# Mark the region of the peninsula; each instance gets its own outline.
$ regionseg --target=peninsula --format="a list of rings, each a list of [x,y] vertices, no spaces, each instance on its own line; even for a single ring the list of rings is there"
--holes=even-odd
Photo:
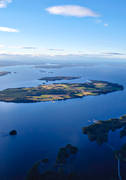
[[[0,91],[0,101],[8,102],[23,103],[28,103],[39,102],[50,101],[63,100],[75,98],[80,98],[86,96],[93,95],[93,96],[110,93],[116,91],[118,91],[123,90],[123,86],[115,83],[111,83],[106,81],[100,81],[93,80],[83,83],[68,83],[54,84],[44,85],[40,85],[36,87],[24,88],[13,88],[7,89]]]
[[[119,118],[114,118],[104,121],[98,121],[86,127],[83,127],[83,133],[87,135],[90,141],[94,141],[98,144],[101,145],[105,143],[109,145],[107,146],[110,147],[112,149],[117,160],[120,160],[126,162],[126,143],[120,148],[116,149],[116,148],[108,144],[109,134],[110,132],[114,132],[114,131],[118,130],[120,137],[120,139],[124,137],[126,137],[126,115],[124,115]]]
[[[110,131],[115,132],[113,131],[120,130],[120,138],[124,138],[122,137],[126,136],[126,115],[124,115],[119,118],[114,118],[104,121],[97,121],[94,123],[88,126],[83,128],[83,133],[88,135],[89,140],[91,141],[95,141],[100,145],[107,142],[108,140],[108,136]]]
[[[0,72],[0,76],[4,76],[11,73],[12,72],[2,71],[4,72]]]

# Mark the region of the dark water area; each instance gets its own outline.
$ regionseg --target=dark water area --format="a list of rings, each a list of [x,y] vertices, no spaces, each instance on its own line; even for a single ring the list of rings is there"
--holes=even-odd
[[[24,180],[29,170],[34,164],[36,162],[47,157],[51,163],[55,161],[59,148],[66,146],[68,144],[72,144],[78,148],[78,152],[75,159],[68,168],[72,169],[82,177],[87,180],[97,179],[98,180],[118,180],[117,171],[118,173],[117,165],[117,161],[111,148],[118,149],[126,142],[126,138],[120,139],[118,131],[110,133],[108,142],[100,146],[94,142],[90,142],[87,136],[82,133],[82,127],[92,124],[96,120],[106,120],[110,118],[119,117],[124,114],[126,114],[126,63],[115,64],[113,63],[109,64],[103,63],[88,66],[54,69],[46,69],[36,68],[33,66],[17,66],[0,68],[0,71],[8,71],[13,73],[0,77],[0,90],[8,88],[19,87],[29,87],[36,86],[42,83],[39,79],[46,76],[81,76],[80,79],[69,81],[57,81],[54,83],[63,82],[84,82],[87,80],[103,80],[121,84],[125,87],[124,91],[115,92],[105,95],[84,97],[80,99],[73,99],[64,101],[35,103],[25,104],[8,103],[0,102],[0,180]],[[126,180],[126,163],[121,162],[121,172],[122,180]],[[8,132],[13,129],[17,129],[18,135],[13,137],[9,136]]]

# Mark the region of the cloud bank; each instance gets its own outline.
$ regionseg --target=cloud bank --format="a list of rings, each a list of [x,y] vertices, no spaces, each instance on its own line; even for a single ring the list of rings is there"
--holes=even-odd
[[[13,28],[5,27],[0,27],[0,31],[5,32],[19,32],[19,30]]]
[[[50,13],[51,14],[60,15],[67,16],[82,17],[97,17],[101,16],[90,9],[85,7],[74,5],[65,5],[63,6],[53,6],[46,9],[46,11]]]
[[[66,58],[68,60],[72,58],[77,60],[80,59],[85,60],[83,59],[89,58],[93,59],[97,58],[112,59],[125,59],[126,61],[126,54],[122,52],[100,52],[102,51],[96,52],[78,52],[72,52],[74,51],[69,52],[65,52],[65,51],[61,53],[62,52],[56,53],[58,52],[44,52],[44,50],[38,51],[29,51],[23,52],[25,51],[20,51],[20,49],[17,51],[12,51],[6,48],[5,49],[1,48],[0,51],[0,59],[4,59],[2,58],[8,59],[8,58],[12,59],[12,57],[18,57],[17,59],[21,57],[29,57],[42,58],[59,59],[57,60]]]
[[[0,0],[0,8],[4,8],[7,7],[8,4],[12,2],[12,0]]]

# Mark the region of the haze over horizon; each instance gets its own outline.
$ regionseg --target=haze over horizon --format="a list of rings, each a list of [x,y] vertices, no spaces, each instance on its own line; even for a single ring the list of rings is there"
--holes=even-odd
[[[54,1],[48,0],[35,0],[20,0],[0,0],[0,60],[5,59],[16,59],[16,60],[24,58],[25,59],[35,58],[60,59],[66,59],[70,60],[72,59],[81,60],[90,58],[93,59],[101,58],[102,59],[121,59],[126,60],[125,40],[126,41],[125,33],[126,29],[125,21],[126,13],[125,9],[126,3],[124,0],[120,2],[113,0],[109,1],[103,0],[102,1],[98,0],[77,0],[79,1],[71,0],[52,0]]]

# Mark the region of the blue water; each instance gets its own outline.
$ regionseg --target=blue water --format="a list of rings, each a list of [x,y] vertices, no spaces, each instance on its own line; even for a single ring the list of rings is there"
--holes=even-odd
[[[0,180],[24,180],[27,173],[36,161],[40,160],[47,157],[53,162],[55,159],[59,148],[65,146],[69,143],[77,147],[78,147],[78,153],[75,161],[73,164],[73,168],[87,180],[97,179],[98,180],[117,180],[117,162],[111,149],[108,145],[105,144],[101,146],[97,145],[94,141],[93,143],[89,141],[87,136],[82,134],[82,127],[91,124],[95,120],[105,120],[114,117],[118,117],[126,113],[126,88],[124,91],[116,92],[110,94],[93,97],[95,96],[86,97],[81,99],[75,99],[64,101],[35,103],[27,104],[5,103],[0,101]],[[101,63],[94,66],[89,66],[55,69],[45,69],[46,72],[41,72],[42,69],[36,68],[33,66],[20,66],[0,68],[0,71],[9,71],[13,73],[0,77],[0,89],[3,89],[17,87],[30,87],[44,83],[38,79],[45,76],[67,75],[74,76],[81,76],[80,80],[64,81],[61,82],[83,82],[89,79],[100,80],[105,80],[121,84],[126,87],[126,63],[115,64],[103,64]],[[115,132],[110,135],[108,144],[112,145],[114,148],[118,148],[126,141],[126,137],[120,140],[118,133]],[[126,165],[125,163],[121,163],[121,174],[124,179],[126,179],[125,171]],[[8,132],[13,129],[15,129],[19,132],[17,136],[13,137],[8,136]]]

